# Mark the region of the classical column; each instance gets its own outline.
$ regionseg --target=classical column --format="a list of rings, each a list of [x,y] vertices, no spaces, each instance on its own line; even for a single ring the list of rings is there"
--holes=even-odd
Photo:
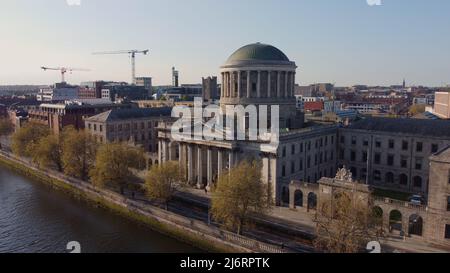
[[[292,80],[291,95],[291,97],[294,97],[295,95],[295,80],[296,72],[293,72],[292,74],[292,78],[291,76]]]
[[[191,184],[194,180],[194,176],[193,161],[194,160],[193,155],[193,148],[192,146],[188,144],[187,146],[188,154],[188,180]]]
[[[168,148],[168,157],[166,161],[172,161],[174,159],[174,155],[173,155],[172,151],[174,144],[175,143],[170,142],[167,144]]]
[[[250,98],[251,96],[251,71],[247,71],[247,98]]]
[[[202,151],[202,147],[200,146],[198,146],[197,151],[197,188],[202,188],[203,186],[203,166]]]
[[[162,164],[162,154],[163,150],[162,152],[163,147],[162,142],[160,139],[158,142],[158,163],[161,164]]]
[[[212,148],[210,147],[208,147],[207,152],[207,188],[209,189],[213,181],[213,170],[212,153]]]
[[[288,86],[289,76],[289,72],[286,71],[285,74],[285,87],[284,89],[285,93],[285,97],[288,97]]]
[[[258,71],[257,80],[257,98],[260,98],[261,96],[261,71]]]
[[[228,72],[225,72],[225,91],[224,96],[226,97],[230,96],[228,95],[229,89],[229,77]]]
[[[281,94],[279,93],[281,93],[280,88],[281,90],[281,73],[279,70],[277,73],[277,98],[279,98]]]
[[[223,151],[220,149],[218,149],[218,176],[219,178],[222,174],[223,170],[224,167],[223,166]]]
[[[271,71],[268,71],[268,77],[267,92],[267,98],[270,98],[271,96]]]
[[[169,160],[169,152],[168,141],[164,141],[163,143],[164,147],[163,161],[166,162],[170,161]]]
[[[234,72],[230,72],[230,88],[229,86],[230,93],[229,97],[234,97]]]
[[[223,72],[221,73],[222,79],[221,93],[221,97],[224,97],[225,79],[225,73]]]
[[[231,149],[229,152],[229,169],[233,168],[234,164],[234,153]]]
[[[237,89],[238,94],[237,97],[240,98],[241,96],[241,71],[236,72],[238,73],[238,75],[237,79],[238,83],[237,82],[238,86],[238,91]]]

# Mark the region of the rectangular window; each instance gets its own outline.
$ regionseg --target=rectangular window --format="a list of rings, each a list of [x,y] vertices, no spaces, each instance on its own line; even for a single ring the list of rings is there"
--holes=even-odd
[[[445,239],[450,239],[450,225],[446,225],[445,228]]]
[[[375,144],[376,148],[381,148],[381,144],[382,145],[380,140],[376,140]]]
[[[345,144],[345,136],[341,136],[340,138],[340,142],[341,144]]]
[[[291,172],[292,174],[295,173],[295,162],[291,162]]]
[[[282,157],[286,157],[286,147],[283,147],[282,153]]]
[[[331,144],[334,144],[334,136],[331,136]]]
[[[304,160],[300,159],[299,167],[299,171],[303,171],[303,161]]]
[[[423,143],[421,142],[417,142],[416,145],[416,152],[422,152],[423,150]]]
[[[401,167],[403,168],[407,168],[408,166],[407,162],[407,158],[406,157],[402,157],[401,160]]]
[[[101,125],[99,125],[99,131],[102,132],[103,132],[103,126]]]
[[[304,149],[303,146],[304,148],[303,143],[301,143],[300,146],[300,153],[303,153]]]
[[[294,155],[295,155],[296,151],[296,147],[295,144],[293,144],[291,150],[291,154]]]
[[[351,144],[354,145],[356,145],[357,141],[357,140],[356,136],[352,136]]]
[[[363,145],[367,147],[369,145],[369,141],[366,139],[364,139],[363,144]]]
[[[352,162],[356,161],[356,152],[355,151],[351,151],[351,160]]]
[[[450,195],[447,199],[447,211],[450,211]]]
[[[393,166],[394,164],[395,156],[393,155],[388,155],[387,159],[387,163],[389,166]]]
[[[389,141],[389,149],[394,149],[395,147],[395,141],[391,139]]]
[[[375,164],[381,164],[381,154],[377,153],[375,155],[375,160],[374,158]]]
[[[97,126],[98,125],[94,124],[94,131],[97,131]]]
[[[439,148],[440,147],[436,144],[432,144],[432,145],[431,149],[432,153],[437,153]]]
[[[448,180],[448,184],[450,184],[450,171],[449,169]]]
[[[363,163],[367,162],[368,158],[368,153],[366,152],[362,152],[362,161]]]
[[[89,122],[88,127],[89,131],[91,128],[91,124]]]
[[[417,170],[421,170],[422,168],[422,160],[421,158],[417,158],[416,160],[415,169]]]
[[[402,150],[406,151],[407,150],[408,150],[409,145],[408,141],[402,141]]]
[[[282,169],[282,176],[285,177],[286,175],[286,168],[283,164]]]

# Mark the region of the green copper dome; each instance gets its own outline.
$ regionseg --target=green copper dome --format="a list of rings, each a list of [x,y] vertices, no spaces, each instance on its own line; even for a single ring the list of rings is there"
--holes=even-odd
[[[288,57],[280,50],[273,46],[259,43],[247,45],[239,49],[230,56],[227,63],[231,63],[241,61],[274,61],[289,62]]]

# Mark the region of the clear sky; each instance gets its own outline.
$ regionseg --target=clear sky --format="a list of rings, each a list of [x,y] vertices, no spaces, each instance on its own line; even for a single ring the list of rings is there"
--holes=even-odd
[[[382,0],[382,6],[369,6],[365,0],[81,0],[81,6],[69,6],[66,0],[0,0],[0,84],[47,84],[59,81],[59,73],[41,71],[39,66],[67,66],[91,69],[91,72],[75,72],[67,77],[69,82],[74,83],[90,80],[130,80],[130,61],[128,55],[115,55],[95,56],[91,52],[130,49],[150,49],[150,55],[137,57],[137,76],[153,76],[155,85],[171,83],[171,66],[180,70],[180,83],[199,83],[202,76],[219,75],[219,68],[233,51],[245,44],[259,42],[271,44],[281,49],[298,65],[297,82],[303,85],[319,82],[334,82],[340,86],[358,84],[400,84],[405,77],[409,84],[439,86],[450,83],[450,0]]]

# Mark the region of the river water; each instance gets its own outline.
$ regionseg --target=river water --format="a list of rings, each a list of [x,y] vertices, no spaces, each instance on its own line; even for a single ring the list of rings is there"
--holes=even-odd
[[[74,241],[79,242],[82,253],[185,253],[200,252],[200,250],[176,240],[153,231],[144,226],[106,210],[93,207],[82,201],[77,200],[64,193],[53,190],[45,185],[20,175],[0,166],[0,253],[10,252],[17,253],[64,253],[69,252],[66,248],[68,243]]]

